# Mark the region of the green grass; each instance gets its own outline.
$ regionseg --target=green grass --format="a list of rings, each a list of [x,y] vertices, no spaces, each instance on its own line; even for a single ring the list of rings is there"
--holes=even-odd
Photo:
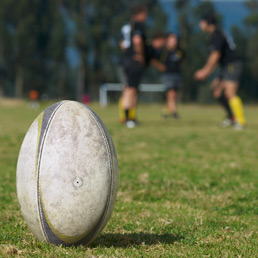
[[[161,105],[141,105],[138,110],[139,118],[142,123],[137,129],[127,129],[117,124],[117,111],[115,105],[102,110],[97,104],[91,106],[101,117],[110,131],[117,150],[120,174],[120,181],[117,202],[112,216],[106,228],[90,247],[81,246],[69,248],[59,247],[37,241],[27,227],[19,210],[16,194],[15,181],[15,172],[18,152],[25,133],[39,112],[26,109],[25,103],[11,104],[0,104],[0,257],[168,257],[258,257],[258,106],[250,106],[245,109],[249,127],[240,132],[230,128],[222,129],[216,125],[224,115],[218,106],[200,106],[192,105],[180,107],[181,121],[165,121],[160,118]]]

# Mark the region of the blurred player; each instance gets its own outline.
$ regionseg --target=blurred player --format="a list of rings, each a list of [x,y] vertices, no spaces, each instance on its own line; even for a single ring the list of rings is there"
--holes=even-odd
[[[157,33],[152,37],[151,41],[147,45],[147,55],[146,62],[147,64],[151,64],[157,68],[159,70],[163,68],[164,68],[164,64],[161,64],[158,59],[160,58],[161,52],[162,52],[166,42],[167,36],[165,33]]]
[[[147,18],[147,11],[146,6],[138,5],[133,8],[132,13],[132,20],[127,24],[122,27],[121,32],[122,35],[120,43],[120,47],[122,51],[121,71],[124,79],[125,87],[123,91],[122,96],[120,100],[119,105],[120,122],[125,123],[127,127],[132,128],[136,126],[136,117],[135,110],[137,102],[138,96],[138,87],[145,67],[146,61],[146,38],[145,34],[144,23]]]
[[[219,30],[216,25],[216,18],[212,15],[204,15],[199,24],[202,31],[210,35],[210,48],[211,52],[209,57],[206,63],[203,68],[197,71],[194,76],[198,80],[203,81],[210,75],[219,63],[220,69],[219,75],[213,82],[213,91],[215,98],[217,98],[223,106],[227,113],[228,118],[224,125],[228,125],[232,124],[235,128],[240,130],[243,129],[246,123],[244,115],[243,106],[241,99],[236,95],[240,80],[242,72],[242,65],[241,61],[236,52],[236,48],[234,42]]]
[[[172,117],[176,119],[179,118],[177,110],[177,106],[176,101],[178,93],[182,85],[182,79],[180,66],[183,58],[183,52],[178,49],[178,37],[174,34],[169,34],[165,42],[165,45],[161,51],[160,50],[156,60],[151,62],[155,67],[162,72],[161,78],[163,83],[166,87],[166,92],[167,97],[166,108],[163,113],[164,118]]]

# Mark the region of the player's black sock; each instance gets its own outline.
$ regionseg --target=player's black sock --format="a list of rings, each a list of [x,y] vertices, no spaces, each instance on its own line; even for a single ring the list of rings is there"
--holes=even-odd
[[[233,113],[230,107],[227,99],[223,93],[218,99],[217,97],[217,99],[222,106],[223,106],[226,111],[228,118],[231,119],[234,117]]]
[[[129,119],[129,109],[125,109],[125,116],[127,122]]]
[[[179,116],[177,112],[174,112],[172,115],[174,119],[179,119]]]

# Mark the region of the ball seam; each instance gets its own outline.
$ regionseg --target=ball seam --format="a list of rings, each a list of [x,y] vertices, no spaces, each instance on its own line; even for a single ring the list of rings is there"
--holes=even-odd
[[[51,115],[47,123],[47,125],[43,135],[41,144],[41,148],[39,148],[38,158],[37,175],[37,185],[38,203],[39,215],[42,229],[46,239],[47,240],[49,241],[43,221],[43,217],[42,213],[43,211],[41,206],[40,183],[40,164],[43,151],[44,143],[51,123],[55,115],[60,108],[66,101],[62,101],[56,108],[52,114]]]

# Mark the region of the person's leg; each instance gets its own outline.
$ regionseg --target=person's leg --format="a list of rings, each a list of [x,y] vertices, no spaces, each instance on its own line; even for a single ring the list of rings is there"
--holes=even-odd
[[[173,114],[177,113],[177,107],[176,103],[177,91],[174,89],[172,89],[167,91],[167,108],[171,114]]]
[[[247,123],[246,122],[244,115],[243,105],[242,101],[240,97],[236,95],[239,84],[238,82],[234,81],[225,81],[225,94],[229,102],[229,104],[232,110],[236,120],[236,122],[243,126]]]
[[[120,121],[121,123],[125,123],[128,121],[135,121],[136,119],[136,108],[138,97],[138,88],[143,70],[143,68],[141,64],[132,60],[127,60],[123,68],[123,71],[125,75],[126,81],[126,86],[123,91],[121,98],[119,102],[119,111]]]
[[[137,100],[138,96],[137,89],[134,87],[126,87],[123,92],[122,98],[123,100],[123,107],[126,109],[130,109],[136,107]]]
[[[119,120],[121,124],[124,124],[126,121],[126,116],[125,111],[123,106],[123,102],[122,98],[123,98],[124,91],[128,84],[128,78],[126,66],[125,60],[123,60],[123,63],[119,66],[118,71],[118,76],[121,84],[123,85],[124,89],[123,89],[121,97],[120,97],[118,102],[119,114]]]
[[[213,95],[213,96],[219,103],[223,108],[226,112],[228,120],[229,118],[233,123],[234,119],[234,116],[229,104],[228,100],[225,95],[224,92],[224,81],[218,78],[215,78],[212,83]]]
[[[163,83],[166,87],[166,107],[163,112],[163,117],[166,118],[171,117],[171,116],[178,120],[179,117],[177,111],[177,96],[182,84],[182,79],[180,75],[175,74],[164,74],[161,78]]]
[[[135,111],[137,103],[138,97],[138,92],[137,88],[133,87],[126,87],[123,92],[121,100],[122,102],[122,106],[124,110],[125,114],[125,119],[126,121],[131,120],[135,120]]]

